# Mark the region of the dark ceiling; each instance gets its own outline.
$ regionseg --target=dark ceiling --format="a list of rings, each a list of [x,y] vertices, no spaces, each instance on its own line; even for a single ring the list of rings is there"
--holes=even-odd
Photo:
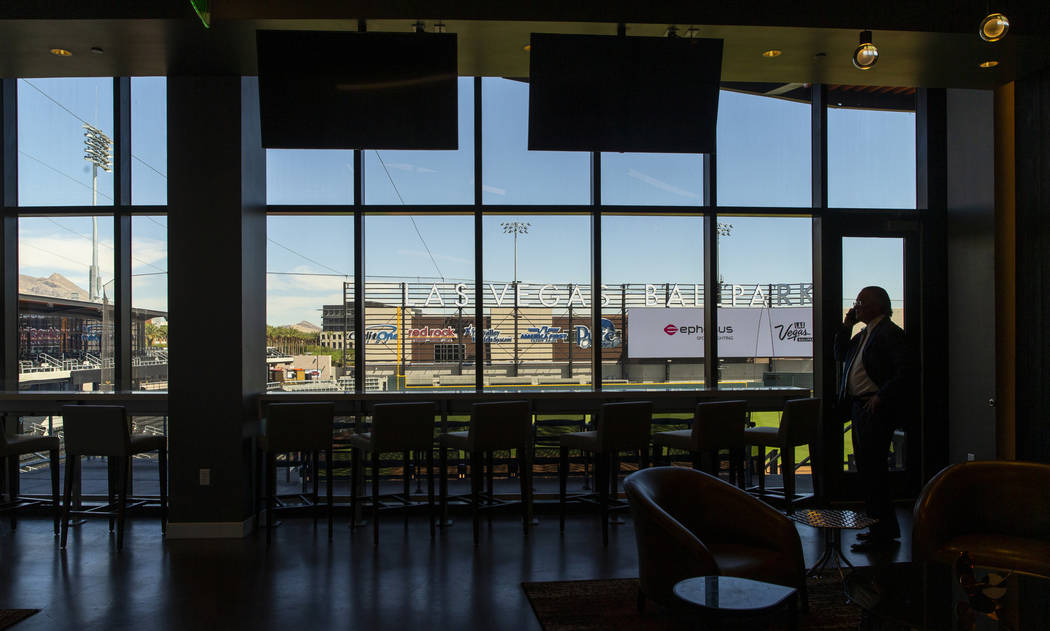
[[[975,31],[988,6],[983,2],[887,2],[861,10],[846,2],[797,3],[758,1],[747,3],[609,2],[415,2],[268,0],[213,0],[212,28],[205,30],[186,0],[146,1],[6,0],[0,8],[0,76],[85,76],[187,74],[256,74],[255,31],[260,29],[352,30],[365,18],[369,30],[407,32],[418,19],[430,30],[439,21],[458,37],[460,75],[527,77],[529,55],[524,49],[531,32],[616,33],[617,20],[626,23],[628,35],[663,36],[671,23],[683,34],[693,25],[700,36],[725,38],[724,81],[793,84],[819,83],[875,86],[991,88],[1044,67],[1050,60],[1050,2],[995,4],[1011,18],[1011,33],[995,45],[980,40]],[[881,57],[876,68],[865,72],[853,68],[849,59],[861,28],[872,28]],[[71,57],[59,58],[47,52],[57,46],[74,52]],[[778,58],[764,58],[760,52],[774,48],[784,51]],[[988,60],[1000,62],[995,68],[980,69],[978,63]],[[102,48],[102,55],[89,52],[92,47]]]

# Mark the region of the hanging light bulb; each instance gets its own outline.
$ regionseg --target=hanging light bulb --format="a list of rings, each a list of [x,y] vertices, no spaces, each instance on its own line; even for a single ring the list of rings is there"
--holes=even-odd
[[[995,42],[1004,38],[1008,32],[1010,25],[1008,18],[1001,13],[991,13],[981,21],[979,29],[979,35],[984,41]]]
[[[865,30],[860,33],[859,43],[854,52],[852,58],[852,62],[855,67],[861,70],[867,70],[873,67],[878,60],[879,54],[877,47],[872,42],[872,35],[871,31]]]

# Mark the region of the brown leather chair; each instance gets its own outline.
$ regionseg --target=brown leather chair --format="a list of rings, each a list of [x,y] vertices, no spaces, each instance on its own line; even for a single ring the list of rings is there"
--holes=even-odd
[[[809,445],[812,470],[817,471],[814,460],[814,446],[819,438],[821,398],[806,398],[786,401],[779,427],[762,427],[746,428],[745,433],[747,444],[759,446],[759,484],[757,490],[760,497],[766,496],[765,481],[764,477],[765,451],[767,447],[777,448],[780,453],[783,487],[782,491],[787,512],[792,512],[796,501],[800,498],[796,494],[794,456],[796,446]]]
[[[674,605],[673,586],[682,579],[708,575],[734,576],[789,586],[799,590],[803,611],[808,609],[803,553],[800,538],[793,522],[774,509],[743,491],[709,474],[682,467],[654,467],[631,474],[623,484],[632,509],[638,553],[640,588],[637,607],[643,610],[646,597],[665,605]]]
[[[743,457],[745,445],[745,430],[747,422],[747,404],[745,400],[698,403],[695,409],[692,429],[658,432],[651,437],[655,449],[654,460],[658,463],[662,462],[660,452],[664,449],[677,449],[689,452],[692,456],[694,469],[702,469],[701,455],[708,454],[710,458],[710,467],[707,472],[717,476],[719,468],[718,450],[725,449],[729,450],[730,466],[730,482],[736,481],[739,486],[743,486]]]
[[[318,454],[324,451],[326,464],[326,495],[328,526],[328,539],[333,537],[333,499],[332,450],[334,419],[334,404],[330,402],[314,403],[272,403],[266,406],[266,415],[262,421],[262,432],[258,439],[258,448],[264,454],[261,464],[265,465],[265,490],[267,514],[266,531],[267,546],[271,541],[277,500],[276,481],[276,455],[282,453],[301,452],[311,454],[313,467],[313,491],[311,501],[314,511],[314,521],[316,525],[319,490]]]
[[[519,468],[519,481],[524,533],[527,537],[532,518],[531,409],[528,401],[473,403],[470,425],[468,431],[442,433],[438,436],[440,459],[440,486],[442,521],[446,522],[448,499],[448,476],[447,453],[450,448],[468,452],[470,460],[471,495],[459,499],[468,501],[472,508],[474,544],[478,545],[480,529],[480,513],[482,509],[483,457],[495,451],[516,450]],[[486,509],[510,503],[495,500],[490,486],[486,499],[488,503]]]
[[[379,529],[379,510],[390,508],[403,509],[416,506],[410,499],[410,484],[408,463],[412,452],[425,452],[428,483],[428,505],[430,517],[430,538],[435,536],[433,461],[435,404],[431,402],[378,404],[373,407],[371,431],[367,433],[356,433],[350,436],[351,452],[351,519],[352,525],[357,514],[358,492],[362,471],[362,457],[364,452],[372,452],[372,493],[371,498],[374,544],[378,545]],[[384,452],[403,452],[403,495],[387,497],[396,501],[397,505],[383,506],[379,492],[380,456]]]
[[[560,528],[564,532],[567,482],[570,450],[578,450],[595,453],[596,484],[601,521],[603,546],[608,546],[608,521],[610,506],[610,495],[614,501],[617,493],[618,464],[614,470],[613,463],[618,463],[617,455],[622,451],[634,451],[638,453],[640,469],[649,466],[649,444],[653,405],[650,401],[637,402],[607,403],[601,406],[596,430],[560,434],[559,494]]]
[[[9,486],[8,503],[0,509],[10,512],[10,526],[13,531],[17,526],[17,510],[23,507],[39,505],[43,502],[35,498],[23,498],[16,491],[19,472],[20,456],[37,452],[49,452],[52,493],[53,521],[54,534],[59,534],[60,505],[59,477],[60,457],[60,439],[52,436],[20,435],[22,434],[7,436],[0,430],[0,466],[7,464],[7,481]]]
[[[914,506],[913,515],[912,552],[914,559],[952,563],[964,552],[968,552],[977,565],[1050,578],[1050,464],[1017,461],[980,461],[952,465],[939,472],[926,484]]]
[[[131,473],[131,458],[135,455],[152,451],[158,452],[161,523],[162,533],[166,532],[167,512],[167,456],[166,437],[143,434],[131,434],[129,421],[124,406],[90,405],[64,405],[62,411],[66,458],[63,517],[62,521],[60,547],[66,547],[70,516],[109,516],[112,529],[112,517],[117,516],[117,549],[122,550],[126,510],[128,506],[128,484]],[[72,492],[80,474],[79,459],[83,456],[101,456],[111,459],[116,458],[117,480],[117,511],[92,510],[72,511]],[[133,505],[143,505],[146,501],[138,500]]]

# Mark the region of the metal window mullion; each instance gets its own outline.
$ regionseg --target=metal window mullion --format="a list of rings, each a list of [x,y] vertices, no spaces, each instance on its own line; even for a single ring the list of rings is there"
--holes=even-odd
[[[131,183],[131,89],[129,77],[115,77],[114,82],[114,189],[116,205],[116,213],[114,219],[114,277],[115,281],[114,332],[114,347],[115,387],[118,391],[132,390],[132,272],[131,258],[132,254]]]
[[[717,189],[716,152],[703,156],[704,201],[705,209],[703,227],[704,259],[704,349],[705,389],[717,389],[719,380],[717,311],[720,289],[718,281],[718,270]]]
[[[473,210],[474,222],[475,289],[475,387],[479,394],[484,390],[484,367],[485,363],[483,285],[483,177],[482,134],[482,77],[474,77],[474,115],[473,119],[474,131],[474,206]]]
[[[18,386],[18,337],[17,332],[18,310],[18,246],[17,143],[17,80],[12,78],[0,79],[0,207],[2,211],[0,218],[0,375],[3,390],[14,391]]]
[[[591,246],[591,343],[592,363],[591,378],[593,391],[602,392],[602,351],[601,340],[602,336],[601,321],[601,269],[602,265],[601,222],[601,152],[592,152],[591,157],[591,201],[592,205]],[[570,331],[569,343],[573,344],[572,331]]]
[[[354,162],[354,276],[355,280],[354,287],[354,362],[355,393],[365,393],[365,360],[366,354],[365,321],[365,224],[363,211],[364,189],[363,155],[361,150],[354,150],[353,158]]]

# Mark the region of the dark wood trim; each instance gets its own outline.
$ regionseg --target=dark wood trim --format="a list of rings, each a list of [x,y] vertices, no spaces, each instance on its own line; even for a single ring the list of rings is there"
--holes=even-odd
[[[1017,455],[1017,327],[1017,262],[1017,237],[1015,145],[1015,84],[1012,82],[995,90],[994,118],[995,122],[995,240],[996,367],[996,459],[1015,459]]]

